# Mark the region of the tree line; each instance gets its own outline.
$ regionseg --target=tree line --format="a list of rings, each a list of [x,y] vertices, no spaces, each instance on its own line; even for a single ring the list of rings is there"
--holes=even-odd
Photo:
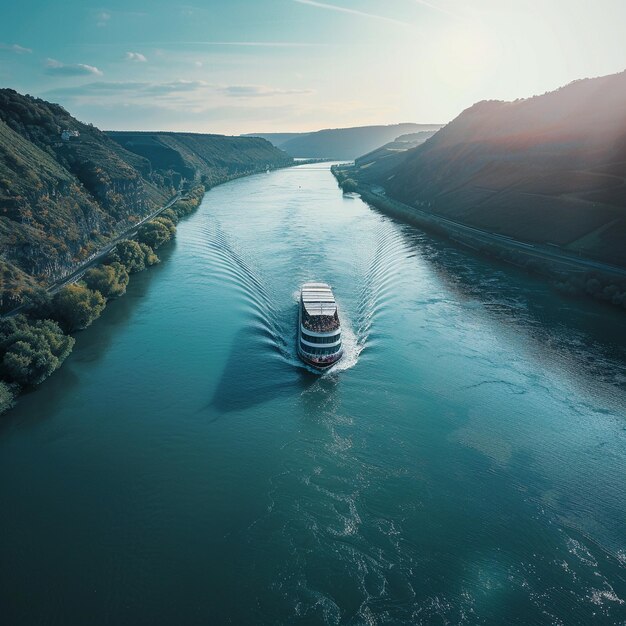
[[[59,368],[72,351],[76,339],[70,334],[88,327],[101,315],[108,301],[124,295],[131,275],[160,262],[155,251],[174,237],[179,219],[193,212],[199,205],[206,190],[201,184],[191,190],[186,197],[160,213],[157,217],[142,224],[134,239],[119,241],[99,265],[89,269],[78,282],[66,285],[54,294],[41,287],[31,290],[26,299],[25,313],[0,319],[0,415],[12,407],[20,391],[38,385]]]

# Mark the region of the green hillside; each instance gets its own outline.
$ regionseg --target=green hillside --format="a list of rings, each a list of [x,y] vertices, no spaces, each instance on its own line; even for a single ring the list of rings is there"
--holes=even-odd
[[[292,160],[287,154],[275,148],[265,139],[254,137],[234,137],[210,134],[155,132],[109,131],[108,135],[127,150],[147,159],[151,164],[154,172],[166,176],[168,172],[173,172],[187,179],[198,177],[206,184],[213,185],[229,177],[238,176],[255,171],[264,166],[271,168],[280,167],[291,164]]]
[[[26,291],[37,285],[45,285],[66,274],[108,242],[160,207],[180,190],[198,182],[208,187],[247,173],[290,164],[292,159],[263,139],[177,133],[117,133],[113,138],[91,125],[78,121],[60,106],[3,88],[0,92],[0,309],[8,310],[20,304]]]
[[[549,245],[605,262],[626,266],[626,93],[626,72],[612,76],[578,81],[549,94],[512,102],[481,102],[468,109],[424,144],[407,152],[389,168],[374,165],[355,174],[366,182],[382,185],[389,196],[405,203],[464,224],[533,244]]]

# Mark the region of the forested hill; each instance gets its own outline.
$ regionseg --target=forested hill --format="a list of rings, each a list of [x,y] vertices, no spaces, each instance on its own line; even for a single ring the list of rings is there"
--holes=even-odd
[[[394,140],[400,136],[406,134],[418,133],[424,131],[435,131],[441,128],[441,125],[405,123],[396,125],[367,126],[348,128],[326,129],[310,133],[292,134],[260,134],[255,136],[264,137],[289,154],[294,157],[321,158],[351,160],[370,152]]]
[[[215,135],[159,134],[155,144],[163,147],[148,152],[138,145],[150,135],[144,134],[127,149],[119,142],[93,126],[78,121],[60,106],[4,88],[0,92],[0,309],[9,309],[20,303],[25,293],[37,285],[44,285],[57,278],[94,253],[110,240],[161,206],[183,186],[194,181],[203,182],[207,187],[241,174],[289,164],[291,158],[263,139],[232,138]]]
[[[178,172],[186,178],[196,176],[209,185],[217,183],[229,176],[245,174],[266,166],[270,168],[289,165],[293,159],[263,138],[255,137],[238,137],[195,133],[108,131],[107,134],[127,150],[149,160],[154,170]]]
[[[469,225],[531,243],[550,244],[581,255],[626,266],[626,72],[614,75],[578,81],[551,93],[513,102],[485,101],[471,107],[422,145],[410,151],[390,170],[382,170],[376,182],[385,187],[387,194],[403,202]]]

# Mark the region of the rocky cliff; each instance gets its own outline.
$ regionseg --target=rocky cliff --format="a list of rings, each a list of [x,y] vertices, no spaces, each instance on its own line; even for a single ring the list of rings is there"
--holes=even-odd
[[[3,88],[0,92],[0,310],[18,306],[28,290],[62,276],[109,241],[161,206],[186,183],[201,181],[208,187],[238,175],[289,164],[291,158],[262,139],[222,137],[217,135],[161,134],[117,134],[113,138],[91,125],[78,121],[60,106]]]

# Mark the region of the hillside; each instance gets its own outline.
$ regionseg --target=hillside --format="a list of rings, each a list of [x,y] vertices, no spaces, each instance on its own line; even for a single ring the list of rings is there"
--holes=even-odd
[[[399,163],[367,180],[384,186],[388,195],[403,202],[462,223],[531,243],[550,244],[584,256],[626,266],[626,73],[578,81],[551,93],[513,102],[482,101],[464,112],[424,144],[406,153]]]
[[[187,179],[197,177],[210,186],[230,177],[241,175],[257,170],[266,166],[271,168],[289,165],[292,161],[291,157],[274,147],[264,139],[256,137],[237,137],[192,133],[110,131],[106,133],[127,150],[149,160],[154,171],[164,173],[175,172]]]
[[[290,138],[285,138],[285,134],[254,135],[265,137],[293,157],[318,158],[325,158],[343,160],[352,160],[394,140],[404,134],[438,130],[442,126],[438,125],[405,123],[385,126],[368,126],[348,128],[328,129],[310,133],[302,133]]]
[[[355,165],[361,176],[375,181],[383,178],[403,161],[406,157],[408,151],[422,144],[434,135],[436,131],[424,131],[402,135],[384,145],[366,154],[355,159]]]
[[[60,106],[3,88],[0,92],[0,309],[9,309],[19,304],[25,292],[37,285],[44,285],[67,273],[78,263],[88,258],[106,243],[161,206],[185,183],[197,179],[210,186],[241,174],[290,163],[291,159],[264,140],[226,137],[214,135],[159,134],[153,142],[157,149],[146,150],[143,144],[151,135],[141,134],[129,150],[100,130],[77,120]],[[62,131],[69,131],[64,140]]]
[[[265,139],[274,145],[274,146],[282,149],[282,145],[283,145],[288,141],[296,137],[300,137],[311,133],[293,132],[288,133],[256,133],[241,135],[247,137],[259,137]]]

